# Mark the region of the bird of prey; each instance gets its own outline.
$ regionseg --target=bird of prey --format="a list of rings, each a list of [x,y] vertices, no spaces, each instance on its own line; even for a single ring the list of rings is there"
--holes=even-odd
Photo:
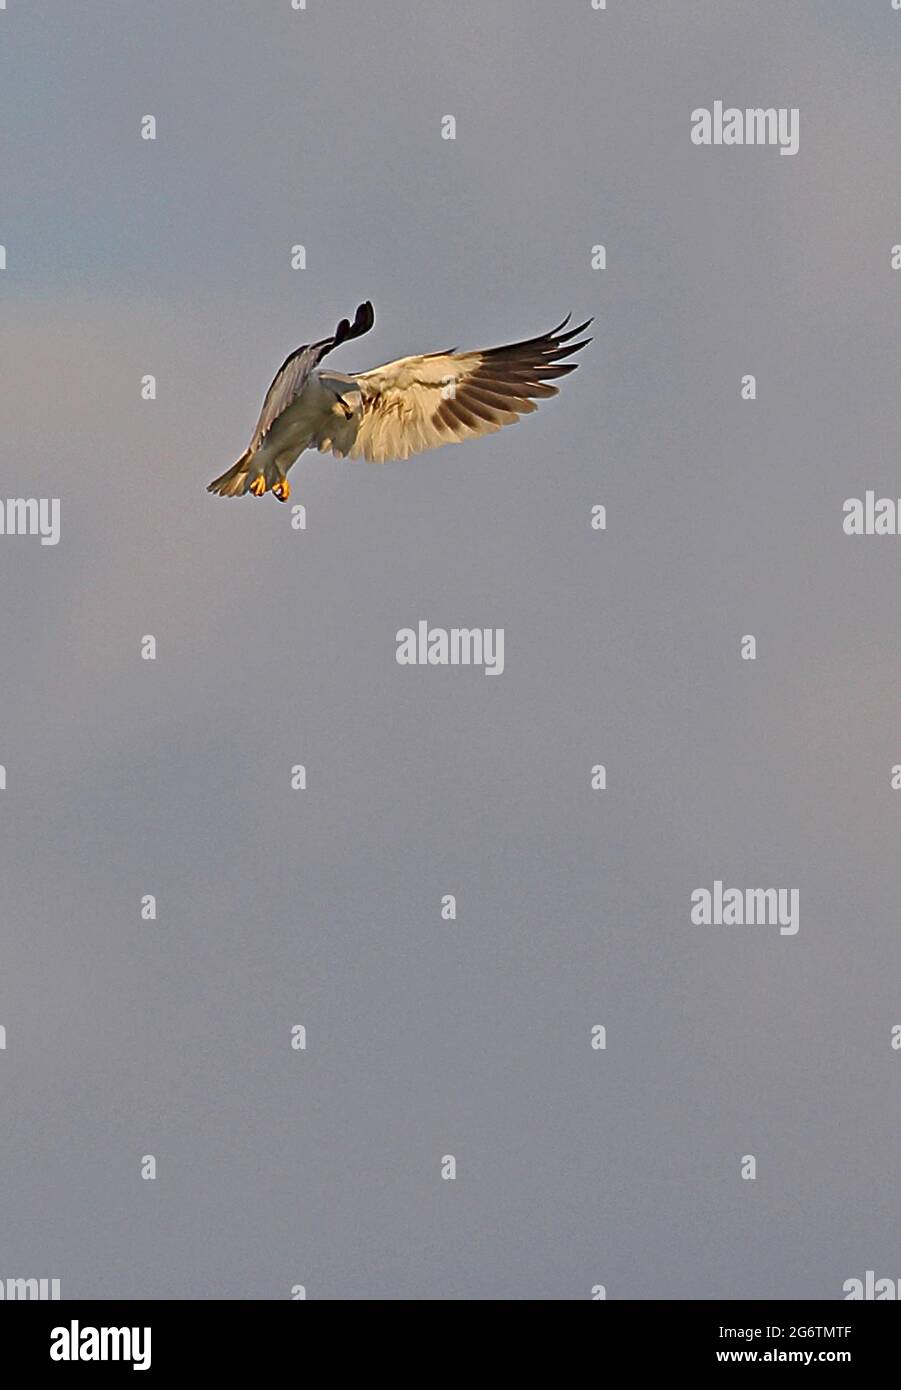
[[[286,502],[291,494],[287,473],[302,451],[308,448],[375,462],[399,459],[445,444],[463,442],[497,430],[536,409],[535,400],[558,394],[552,380],[574,371],[577,363],[562,361],[592,340],[572,341],[589,326],[590,320],[564,333],[570,316],[548,333],[510,345],[461,353],[453,349],[426,355],[405,357],[361,373],[345,374],[317,368],[324,358],[341,344],[369,332],[375,322],[372,306],[368,301],[359,306],[352,323],[342,318],[331,336],[297,349],[285,360],[268,389],[250,444],[237,463],[208,486],[208,491],[230,497],[251,493],[259,498],[270,490],[279,501]]]

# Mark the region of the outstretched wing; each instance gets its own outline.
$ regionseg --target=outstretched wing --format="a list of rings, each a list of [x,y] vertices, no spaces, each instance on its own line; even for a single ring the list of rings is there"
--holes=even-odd
[[[289,355],[276,374],[268,390],[251,440],[250,449],[255,451],[265,437],[275,421],[292,403],[311,373],[325,356],[345,341],[361,336],[371,329],[374,323],[374,313],[371,302],[367,301],[358,306],[352,325],[346,318],[341,320],[332,335],[311,345],[304,345]]]
[[[535,400],[557,394],[558,388],[548,383],[573,371],[578,364],[561,361],[592,340],[572,341],[590,325],[590,320],[563,334],[570,316],[547,334],[520,343],[465,353],[447,352],[403,358],[353,377],[361,393],[361,410],[343,433],[339,452],[377,462],[404,458],[444,444],[462,442],[496,431],[536,408]],[[331,438],[320,445],[324,449],[333,447]]]

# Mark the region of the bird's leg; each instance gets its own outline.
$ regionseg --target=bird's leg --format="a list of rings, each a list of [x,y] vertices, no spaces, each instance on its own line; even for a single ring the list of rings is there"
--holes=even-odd
[[[259,474],[249,486],[249,490],[254,496],[259,497],[263,496],[268,488],[264,474]]]
[[[291,490],[286,475],[286,469],[282,464],[280,458],[273,459],[272,470],[276,476],[276,480],[272,486],[272,494],[281,502],[287,502]]]

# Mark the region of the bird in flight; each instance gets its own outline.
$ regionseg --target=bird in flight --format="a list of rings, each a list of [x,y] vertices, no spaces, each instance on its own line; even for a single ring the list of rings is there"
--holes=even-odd
[[[341,344],[369,332],[375,322],[372,306],[368,301],[359,306],[352,323],[343,318],[331,336],[296,350],[286,359],[270,385],[248,448],[233,466],[208,486],[208,491],[230,497],[251,493],[259,498],[269,491],[282,503],[291,496],[287,473],[302,451],[308,448],[375,462],[404,458],[444,444],[459,443],[496,431],[536,409],[535,400],[558,394],[552,380],[574,371],[578,363],[562,361],[592,340],[572,341],[590,325],[592,319],[564,333],[569,317],[548,333],[510,345],[467,352],[451,350],[399,359],[362,373],[344,374],[318,367],[324,358]]]

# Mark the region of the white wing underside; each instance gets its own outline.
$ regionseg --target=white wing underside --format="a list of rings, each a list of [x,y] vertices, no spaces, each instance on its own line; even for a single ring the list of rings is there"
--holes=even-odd
[[[376,462],[406,458],[448,443],[461,443],[498,430],[536,409],[535,400],[555,395],[559,389],[548,381],[575,370],[577,364],[560,361],[586,344],[572,341],[588,324],[561,334],[566,321],[555,330],[538,338],[500,348],[460,353],[449,352],[403,358],[348,378],[355,386],[343,393],[353,415],[348,421],[340,411],[334,411],[309,443],[321,451]]]

